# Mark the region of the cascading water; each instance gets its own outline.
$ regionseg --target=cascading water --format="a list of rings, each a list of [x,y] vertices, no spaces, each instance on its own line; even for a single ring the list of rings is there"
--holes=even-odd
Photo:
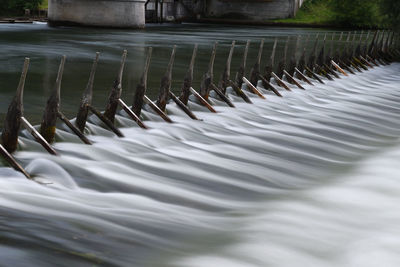
[[[295,266],[399,266],[400,212],[397,208],[400,192],[397,165],[400,155],[399,93],[400,77],[400,64],[395,63],[315,86],[303,85],[307,90],[280,91],[284,97],[280,98],[265,91],[268,100],[252,97],[253,105],[242,102],[240,98],[230,95],[237,108],[230,108],[215,99],[217,114],[210,113],[204,108],[191,102],[190,107],[202,121],[192,121],[172,103],[166,107],[175,124],[163,123],[149,111],[144,114],[149,130],[141,129],[121,112],[116,121],[126,137],[121,139],[100,127],[93,116],[88,126],[89,138],[95,142],[93,146],[82,145],[76,137],[65,131],[58,131],[55,149],[61,153],[60,157],[48,155],[23,132],[21,150],[14,155],[40,183],[32,182],[8,168],[0,168],[0,266]]]
[[[281,90],[282,99],[263,89],[267,101],[248,93],[253,104],[246,104],[241,98],[229,94],[236,108],[227,107],[225,103],[213,99],[218,114],[211,113],[205,108],[190,101],[190,108],[201,121],[190,120],[173,102],[167,105],[168,114],[177,123],[169,124],[147,110],[143,115],[148,130],[141,129],[121,111],[115,120],[126,138],[118,138],[111,132],[99,126],[99,120],[92,116],[86,130],[86,136],[95,143],[91,146],[85,145],[65,128],[57,131],[55,148],[61,156],[50,156],[24,131],[20,134],[20,150],[13,155],[38,182],[28,180],[19,173],[7,167],[0,167],[0,266],[175,266],[179,267],[218,266],[311,266],[399,266],[400,214],[397,208],[400,185],[396,163],[400,157],[400,127],[397,103],[400,97],[400,63],[394,63],[389,66],[376,67],[367,71],[313,86],[302,83],[306,91],[293,87],[291,92]],[[161,30],[150,29],[146,32],[47,29],[42,24],[28,30],[23,26],[9,26],[1,29],[0,47],[4,53],[0,55],[0,86],[8,89],[15,71],[14,57],[22,57],[21,46],[29,56],[39,53],[32,61],[32,73],[28,74],[26,112],[36,123],[43,108],[38,100],[46,97],[46,93],[33,90],[35,86],[46,91],[51,85],[48,71],[41,80],[38,70],[54,68],[52,59],[65,52],[76,68],[66,75],[61,108],[70,114],[77,112],[74,97],[79,97],[82,90],[81,64],[76,55],[91,58],[100,45],[105,67],[96,80],[95,96],[100,96],[102,103],[110,88],[102,89],[111,72],[115,74],[108,51],[126,47],[126,39],[135,39],[128,51],[136,60],[143,55],[143,47],[150,44],[159,50],[163,43],[178,44],[179,51],[192,49],[193,38],[203,46],[212,44],[211,40],[220,39],[228,47],[232,38],[241,41],[267,36],[266,43],[271,44],[278,31],[261,28],[240,28],[187,26]],[[158,74],[167,67],[158,53],[153,62]],[[19,43],[20,37],[33,29],[37,30],[29,44]],[[128,64],[129,77],[140,73],[140,64]],[[152,69],[150,88],[158,87],[160,75],[155,75]],[[209,57],[200,50],[198,58],[201,66],[205,67]],[[12,92],[1,91],[4,111]],[[186,66],[177,52],[177,69],[184,73]],[[195,38],[188,32],[194,27],[197,32]],[[129,81],[123,88],[131,87]]]

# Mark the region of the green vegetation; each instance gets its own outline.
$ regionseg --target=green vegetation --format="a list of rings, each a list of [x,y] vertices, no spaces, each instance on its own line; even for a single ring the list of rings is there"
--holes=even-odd
[[[350,27],[377,28],[397,27],[400,23],[400,0],[306,0],[304,4],[297,14],[295,18],[276,20],[276,22],[282,22],[298,24],[323,25],[330,25]]]
[[[43,1],[44,0],[1,0],[0,3],[0,14],[5,15],[20,15],[24,14],[24,9],[29,9],[33,11],[38,10],[41,5]]]

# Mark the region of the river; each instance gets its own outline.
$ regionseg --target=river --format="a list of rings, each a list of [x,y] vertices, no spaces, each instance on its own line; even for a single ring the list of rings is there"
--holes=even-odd
[[[145,110],[147,131],[138,127],[121,113],[116,118],[126,138],[119,138],[97,125],[93,117],[87,129],[94,146],[86,146],[67,131],[59,130],[54,146],[61,156],[50,156],[33,141],[25,131],[21,131],[20,150],[13,155],[40,183],[28,180],[10,168],[0,167],[0,266],[103,266],[202,267],[206,266],[259,267],[400,266],[400,260],[400,184],[397,165],[400,158],[400,119],[398,103],[400,99],[400,63],[395,63],[314,86],[304,84],[305,90],[281,91],[283,99],[264,90],[267,100],[251,95],[252,105],[230,94],[236,108],[231,108],[214,99],[218,114],[213,114],[193,103],[190,107],[202,121],[191,120],[173,104],[168,104],[168,113],[176,123],[166,124]],[[143,65],[145,46],[153,46],[154,51],[149,80],[149,95],[154,99],[157,94],[160,77],[165,70],[172,45],[178,45],[173,91],[178,92],[195,42],[200,45],[195,74],[195,89],[206,68],[212,44],[216,40],[220,42],[215,70],[218,78],[233,38],[239,42],[232,70],[236,71],[245,40],[253,39],[248,69],[255,58],[260,37],[266,40],[264,62],[268,58],[274,37],[280,37],[280,54],[286,35],[333,33],[329,30],[222,26],[186,24],[180,25],[152,26],[140,31],[67,28],[49,28],[45,25],[0,25],[0,63],[1,112],[3,116],[15,91],[24,57],[32,58],[24,98],[26,117],[37,124],[54,81],[60,56],[64,54],[68,56],[62,88],[62,110],[72,118],[75,114],[96,50],[102,53],[95,85],[95,105],[103,110],[123,49],[127,49],[129,60],[124,77],[123,98],[129,103]]]

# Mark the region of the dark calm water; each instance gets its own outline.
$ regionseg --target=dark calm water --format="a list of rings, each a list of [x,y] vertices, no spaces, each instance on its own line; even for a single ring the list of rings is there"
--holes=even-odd
[[[123,98],[129,105],[144,65],[146,47],[154,47],[149,76],[149,88],[148,95],[155,100],[158,93],[160,79],[165,71],[173,45],[177,45],[177,50],[173,73],[173,92],[179,92],[187,68],[190,60],[194,43],[200,44],[195,69],[195,88],[198,88],[201,78],[207,67],[212,46],[215,41],[219,42],[217,53],[214,78],[218,79],[225,63],[229,48],[232,40],[236,40],[237,44],[232,63],[232,75],[234,75],[241,59],[246,39],[253,40],[248,60],[248,70],[254,62],[260,39],[264,37],[266,41],[263,58],[263,64],[268,59],[274,38],[279,37],[278,53],[277,59],[282,52],[287,35],[303,35],[333,32],[328,30],[260,27],[201,25],[192,24],[174,25],[150,25],[144,30],[113,30],[86,28],[51,28],[46,25],[4,24],[0,26],[0,123],[1,126],[8,105],[16,89],[24,57],[30,57],[31,64],[27,78],[25,93],[25,106],[26,116],[34,123],[39,123],[41,118],[44,105],[51,89],[54,84],[59,62],[62,55],[66,55],[67,59],[62,86],[62,110],[69,116],[75,117],[75,113],[82,93],[86,85],[91,65],[95,52],[102,52],[95,80],[94,95],[94,104],[100,109],[104,109],[108,94],[119,67],[119,62],[123,49],[128,49],[128,61],[125,69],[123,81]]]

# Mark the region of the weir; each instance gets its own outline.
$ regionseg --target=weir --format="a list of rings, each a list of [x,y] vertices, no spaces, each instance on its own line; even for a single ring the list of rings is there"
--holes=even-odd
[[[326,53],[326,34],[320,47],[318,36],[315,41],[307,63],[300,63],[304,58],[304,53],[299,60],[293,51],[289,66],[293,76],[286,70],[288,49],[290,38],[286,39],[283,57],[276,66],[274,57],[277,40],[274,44],[271,57],[268,63],[263,76],[260,75],[262,53],[264,45],[264,39],[260,41],[257,59],[250,72],[250,80],[245,77],[245,69],[248,50],[250,40],[246,44],[242,63],[236,76],[236,83],[230,79],[231,62],[236,41],[232,42],[227,61],[218,86],[214,82],[214,62],[216,57],[218,42],[214,44],[211,54],[208,71],[204,74],[198,94],[191,83],[197,46],[195,46],[189,69],[182,88],[181,100],[170,91],[173,65],[176,52],[176,45],[172,50],[170,60],[165,74],[161,80],[159,97],[156,103],[146,96],[146,82],[153,48],[148,49],[148,55],[142,78],[137,87],[133,102],[135,106],[129,107],[121,98],[123,71],[128,51],[123,51],[120,68],[111,90],[104,113],[100,112],[91,105],[93,81],[100,53],[97,53],[81,103],[75,125],[68,120],[62,113],[60,109],[60,92],[66,57],[62,57],[55,85],[46,107],[39,133],[23,116],[23,92],[30,59],[26,59],[15,97],[9,107],[2,136],[2,149],[8,152],[2,154],[12,167],[21,172],[31,180],[31,176],[9,155],[17,149],[18,135],[21,122],[41,145],[51,154],[59,155],[50,144],[54,142],[56,131],[56,121],[59,117],[72,132],[80,138],[83,143],[90,145],[93,143],[84,134],[84,130],[89,111],[99,118],[107,128],[119,137],[125,137],[114,122],[118,106],[121,106],[128,116],[144,129],[148,129],[141,117],[142,109],[152,110],[166,122],[173,123],[172,119],[168,117],[166,107],[169,99],[176,103],[179,108],[191,119],[198,120],[197,116],[190,109],[188,105],[190,101],[204,106],[212,112],[216,112],[212,105],[215,99],[223,102],[232,109],[236,107],[228,95],[232,94],[242,98],[248,104],[253,104],[250,95],[267,100],[262,91],[271,91],[276,95],[282,97],[276,88],[277,86],[289,91],[295,90],[290,84],[299,89],[306,90],[302,82],[314,86],[309,79],[314,79],[324,85],[323,79],[332,80],[350,75],[346,70],[353,74],[374,68],[371,64],[380,65],[387,65],[399,59],[400,55],[398,48],[397,37],[394,32],[388,33],[376,33],[371,41],[367,38],[362,42],[363,35],[361,33],[359,43],[355,39],[356,33],[353,34],[353,42],[349,31],[344,47],[339,41],[337,51],[342,50],[334,59],[331,53]],[[299,50],[300,36],[296,41],[296,50]],[[304,64],[305,68],[304,72],[297,68]],[[333,40],[330,44],[330,51],[334,50]],[[193,92],[193,98],[188,96],[188,92]],[[228,84],[232,86],[228,91]],[[278,76],[273,70],[277,70]],[[265,87],[259,87],[262,83]]]

